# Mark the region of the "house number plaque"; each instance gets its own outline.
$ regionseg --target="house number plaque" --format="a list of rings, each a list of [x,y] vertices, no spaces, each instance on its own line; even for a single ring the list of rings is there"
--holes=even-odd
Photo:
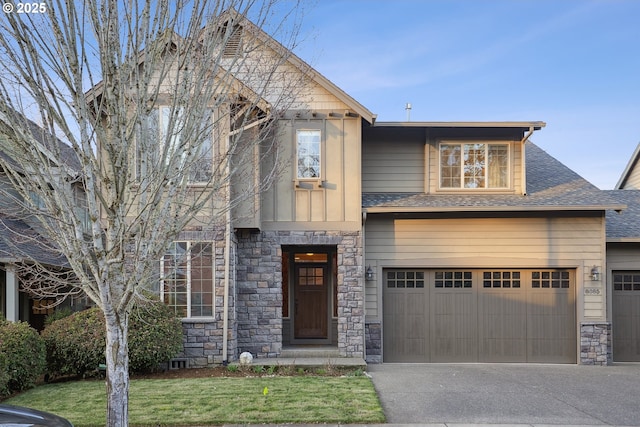
[[[601,289],[599,288],[585,288],[584,290],[584,294],[587,295],[601,295]]]

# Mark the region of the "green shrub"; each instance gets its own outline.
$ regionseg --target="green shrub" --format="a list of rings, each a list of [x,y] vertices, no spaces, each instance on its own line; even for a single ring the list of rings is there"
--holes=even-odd
[[[8,364],[6,355],[2,352],[0,352],[0,398],[6,396],[10,393],[9,388],[9,384],[10,376],[8,370]]]
[[[53,313],[46,316],[45,321],[45,326],[49,325],[53,322],[69,316],[73,314],[73,310],[71,308],[67,307],[57,307]]]
[[[36,330],[32,328],[25,322],[9,322],[5,320],[0,320],[0,351],[5,367],[1,370],[7,374],[4,379],[6,383],[5,392],[21,391],[34,386],[37,380],[44,372],[46,365],[46,355],[44,342]],[[4,378],[0,378],[1,383]]]
[[[47,361],[49,373],[53,375],[84,375],[95,371],[99,365],[105,363],[106,330],[103,312],[97,307],[76,313],[51,323],[42,333],[47,349]],[[130,316],[129,329],[129,362],[131,373],[151,370],[175,356],[182,348],[182,329],[181,322],[169,308],[159,301],[141,302],[135,305]]]
[[[83,375],[96,369],[100,363],[104,363],[105,357],[106,335],[104,317],[100,309],[95,307],[71,315],[52,322],[42,331],[42,336],[46,345],[47,353],[47,369],[50,375]]]
[[[156,369],[160,363],[166,362],[177,355],[183,348],[183,336],[182,323],[173,310],[160,301],[145,301],[135,305],[130,317],[129,332],[129,343],[130,371],[135,372],[142,372]]]

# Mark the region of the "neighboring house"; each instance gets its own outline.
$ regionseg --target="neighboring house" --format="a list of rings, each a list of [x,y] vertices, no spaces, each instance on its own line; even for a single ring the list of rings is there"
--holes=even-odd
[[[610,301],[608,308],[612,322],[613,336],[613,361],[620,362],[640,361],[640,175],[640,145],[639,143],[614,190],[606,192],[628,207],[622,212],[607,211],[607,269],[608,297]]]
[[[63,272],[69,268],[66,258],[47,241],[39,231],[40,227],[32,215],[20,208],[21,204],[15,201],[21,197],[15,190],[2,167],[4,162],[19,171],[23,170],[23,166],[12,157],[0,130],[0,203],[0,314],[9,321],[25,321],[38,330],[43,329],[46,315],[51,314],[59,302],[55,295],[44,297],[27,292],[21,284],[24,265],[35,262],[54,270]],[[44,154],[47,150],[61,152],[62,165],[51,165],[72,174],[77,174],[79,164],[72,149],[30,120],[23,117],[26,129],[33,138],[33,142]],[[81,215],[86,216],[85,210],[81,207],[84,193],[80,184],[74,186],[74,192]],[[30,198],[35,206],[41,206],[42,202],[34,192]],[[64,302],[67,306],[72,303],[72,297]],[[2,123],[2,115],[0,115],[0,126]]]

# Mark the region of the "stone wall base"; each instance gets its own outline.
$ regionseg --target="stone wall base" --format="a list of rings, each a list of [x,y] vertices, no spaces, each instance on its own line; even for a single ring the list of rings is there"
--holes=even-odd
[[[600,365],[604,366],[612,364],[611,326],[610,322],[601,321],[599,322],[582,322],[580,325],[580,364],[585,365]]]
[[[368,363],[376,363],[374,364],[382,363],[382,335],[381,337],[382,327],[380,321],[375,321],[373,322],[365,322],[365,329],[366,353],[365,361]]]

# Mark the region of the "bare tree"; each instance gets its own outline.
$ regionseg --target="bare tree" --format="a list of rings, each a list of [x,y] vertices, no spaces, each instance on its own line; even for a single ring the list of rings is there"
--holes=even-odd
[[[125,427],[128,423],[128,357],[127,334],[130,309],[143,290],[157,288],[160,260],[175,237],[187,226],[220,224],[230,227],[230,210],[272,183],[281,162],[271,161],[271,168],[256,175],[261,156],[277,157],[277,115],[295,101],[305,71],[298,61],[287,61],[295,41],[300,8],[294,1],[276,5],[275,0],[159,1],[122,1],[112,0],[67,2],[54,0],[20,13],[4,13],[0,18],[0,132],[2,143],[1,169],[11,186],[3,196],[15,208],[8,217],[31,218],[37,235],[45,237],[47,250],[60,252],[74,277],[33,258],[27,263],[33,291],[52,295],[81,290],[104,311],[107,331],[107,425]],[[275,35],[280,43],[274,43],[265,34]],[[40,240],[23,234],[22,239]]]

